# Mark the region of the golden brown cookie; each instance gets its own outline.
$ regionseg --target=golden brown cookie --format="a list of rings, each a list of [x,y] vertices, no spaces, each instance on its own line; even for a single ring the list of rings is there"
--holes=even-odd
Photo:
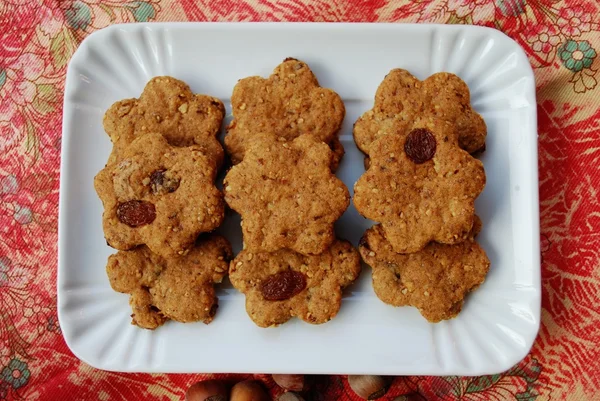
[[[95,178],[95,188],[104,205],[103,224],[105,237],[110,246],[123,251],[145,243],[154,253],[167,257],[184,254],[200,233],[212,231],[220,225],[224,217],[224,205],[222,194],[214,185],[216,169],[212,156],[206,156],[203,149],[197,146],[183,147],[173,147],[159,134],[154,133],[139,137],[128,147],[123,150],[120,161],[107,165]]]
[[[356,181],[354,189],[354,204],[360,214],[381,224],[387,238],[396,252],[405,253],[417,252],[431,241],[450,244],[462,241],[467,237],[472,228],[474,216],[474,201],[484,188],[486,180],[483,164],[457,145],[458,136],[454,126],[445,121],[431,119],[418,121],[412,125],[406,137],[396,136],[381,136],[371,146],[371,167]]]
[[[385,78],[378,88],[375,97],[375,103],[373,108],[362,115],[355,123],[353,133],[356,144],[365,154],[369,155],[371,144],[378,138],[385,135],[399,135],[404,138],[416,118],[434,118],[448,121],[457,127],[460,147],[470,153],[474,153],[484,147],[487,131],[486,125],[482,117],[471,108],[470,101],[470,92],[468,86],[456,75],[444,72],[434,74],[424,81],[420,81],[405,70],[399,69],[393,69]]]
[[[225,139],[225,146],[234,164],[241,161],[249,144],[257,134],[267,134],[291,140],[303,134],[308,134],[336,149],[337,143],[333,143],[337,138],[345,113],[344,105],[339,95],[332,90],[320,87],[317,79],[306,63],[289,57],[276,67],[272,75],[267,79],[256,76],[246,78],[239,81],[234,88],[231,100],[234,119],[227,128]],[[335,154],[334,166],[338,164],[344,151]]]
[[[225,113],[225,107],[219,99],[205,95],[193,94],[188,85],[181,81],[167,76],[159,76],[150,80],[147,84],[139,99],[126,99],[114,103],[104,116],[104,127],[113,142],[113,152],[109,160],[110,162],[120,159],[122,151],[136,138],[147,133],[161,133],[172,146],[189,146],[194,144],[204,147],[207,154],[213,155],[218,167],[223,163],[223,150],[217,138]]]
[[[309,323],[316,324],[325,323],[336,316],[341,306],[342,290],[356,280],[361,270],[359,253],[348,241],[336,240],[329,249],[318,255],[306,256],[290,250],[281,250],[271,253],[254,253],[247,250],[242,251],[230,264],[229,274],[233,286],[246,295],[246,310],[251,319],[260,327],[269,327],[284,323],[295,316]]]
[[[232,253],[231,246],[225,238],[214,234],[201,237],[186,256],[171,258],[164,258],[151,252],[145,245],[130,251],[121,251],[109,257],[106,269],[112,287],[115,291],[131,294],[130,303],[132,310],[132,323],[142,328],[153,329],[161,325],[168,319],[184,322],[202,321],[207,324],[213,320],[218,304],[218,300],[215,294],[214,283],[220,283],[227,272]]]
[[[385,303],[396,306],[415,306],[429,322],[437,322],[457,316],[461,310],[465,296],[483,283],[490,266],[490,262],[485,252],[473,239],[480,229],[480,223],[478,218],[472,232],[466,241],[453,245],[445,245],[433,242],[420,251],[412,254],[397,254],[385,237],[381,226],[377,225],[367,230],[360,242],[359,251],[364,261],[373,268],[373,286],[376,294]]]
[[[303,254],[319,254],[329,247],[334,239],[333,223],[343,214],[349,204],[349,193],[344,184],[330,171],[331,151],[326,144],[309,135],[303,135],[289,142],[282,138],[276,139],[269,135],[256,137],[247,150],[244,160],[229,171],[224,181],[225,199],[229,206],[241,215],[243,236],[246,248],[252,252],[271,252],[284,248],[288,248]]]

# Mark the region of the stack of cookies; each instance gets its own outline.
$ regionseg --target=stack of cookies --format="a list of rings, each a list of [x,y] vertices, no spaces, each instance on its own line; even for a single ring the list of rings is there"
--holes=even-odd
[[[313,324],[324,323],[333,318],[340,310],[342,289],[352,283],[360,274],[360,256],[349,242],[336,239],[333,226],[349,205],[348,188],[333,174],[344,152],[338,137],[345,111],[342,101],[335,92],[321,87],[309,67],[301,61],[289,58],[277,67],[269,78],[251,77],[240,80],[234,89],[232,97],[233,120],[226,130],[225,145],[234,165],[224,179],[225,202],[241,215],[244,248],[230,264],[229,274],[232,285],[246,295],[246,308],[250,317],[258,326],[267,327],[282,324],[294,316]]]
[[[484,121],[471,107],[469,90],[465,83],[453,74],[438,73],[421,82],[405,70],[395,69],[388,74],[377,90],[374,107],[361,116],[355,124],[353,133],[357,146],[366,154],[365,165],[368,169],[354,185],[354,203],[360,214],[378,223],[365,233],[358,247],[363,260],[373,268],[373,286],[378,297],[386,303],[397,306],[411,305],[416,307],[427,320],[435,322],[454,317],[460,312],[465,295],[484,282],[490,263],[483,249],[474,240],[481,227],[481,222],[475,214],[474,201],[483,190],[486,180],[483,164],[471,155],[485,148],[486,127]]]
[[[112,287],[117,291],[131,294],[132,324],[153,330],[169,319],[185,322],[198,321],[209,323],[214,317],[218,303],[213,286],[227,274],[228,263],[232,256],[231,246],[223,237],[209,233],[218,227],[224,219],[224,205],[222,193],[215,186],[216,173],[223,162],[224,153],[217,137],[224,115],[224,105],[217,99],[209,96],[193,94],[185,83],[170,77],[157,77],[149,81],[139,99],[126,99],[116,103],[105,113],[104,126],[114,146],[106,166],[95,178],[95,188],[104,206],[103,227],[107,244],[121,251],[109,258],[107,271]]]

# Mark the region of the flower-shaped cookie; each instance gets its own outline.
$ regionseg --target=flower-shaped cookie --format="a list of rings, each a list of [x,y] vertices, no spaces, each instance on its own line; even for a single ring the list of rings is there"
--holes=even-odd
[[[356,249],[348,241],[335,240],[331,247],[319,255],[306,256],[290,250],[281,250],[271,253],[260,252],[255,254],[247,250],[241,251],[230,264],[229,274],[233,286],[246,295],[246,310],[251,319],[260,327],[269,327],[284,323],[295,316],[309,323],[316,324],[325,323],[336,316],[341,306],[342,290],[355,281],[361,271],[360,257]]]
[[[457,127],[460,147],[468,152],[473,153],[484,148],[487,130],[486,125],[482,117],[471,108],[469,87],[457,76],[450,73],[437,73],[431,76],[424,81],[420,81],[405,70],[399,69],[393,69],[385,78],[378,88],[375,97],[375,103],[373,108],[362,115],[355,123],[353,133],[356,144],[365,154],[369,155],[371,144],[378,138],[385,135],[395,134],[404,137],[416,119],[423,118],[434,118],[448,121]]]
[[[381,224],[386,236],[397,253],[409,253],[420,251],[430,240],[449,244],[463,241],[472,229],[474,215],[474,200],[482,192],[486,180],[483,164],[458,146],[456,128],[448,122],[430,119],[416,122],[405,136],[383,136],[373,142],[370,148],[371,166],[355,184],[354,203],[360,214]]]
[[[225,113],[224,106],[219,99],[205,95],[193,94],[188,85],[181,81],[167,76],[160,76],[152,79],[148,82],[139,99],[126,99],[114,103],[104,116],[104,127],[113,142],[113,151],[109,161],[114,161],[121,158],[122,151],[136,138],[147,133],[161,133],[172,146],[187,146],[195,144],[205,148],[207,154],[213,155],[218,167],[223,162],[223,150],[216,137],[220,129]]]
[[[202,321],[207,324],[213,320],[218,306],[218,300],[215,294],[214,283],[220,283],[227,273],[229,262],[233,256],[230,244],[225,238],[217,235],[208,235],[199,239],[194,247],[185,256],[174,258],[164,258],[151,252],[145,245],[130,251],[121,251],[109,257],[106,269],[112,288],[116,291],[130,294],[130,303],[132,310],[132,323],[143,328],[154,329],[161,325],[168,319],[184,322]]]
[[[244,244],[250,252],[271,252],[284,248],[288,248],[303,254],[319,254],[330,246],[334,239],[333,223],[343,214],[349,204],[349,194],[347,188],[330,170],[331,152],[327,145],[308,135],[303,135],[290,142],[276,139],[269,135],[256,136],[256,138],[247,150],[244,160],[230,170],[224,180],[225,200],[229,206],[241,215]]]
[[[385,237],[381,226],[377,225],[367,230],[360,242],[359,250],[363,260],[373,268],[373,286],[376,294],[385,303],[396,306],[415,306],[429,322],[437,322],[455,317],[461,310],[465,296],[483,283],[490,266],[490,262],[484,250],[472,239],[480,230],[481,224],[477,218],[472,232],[467,240],[458,244],[446,245],[433,242],[417,253],[407,254],[396,253]]]
[[[162,135],[153,133],[139,137],[128,147],[123,150],[120,160],[105,167],[95,178],[95,188],[104,205],[103,224],[105,237],[110,246],[123,251],[145,243],[153,252],[165,257],[181,255],[192,245],[200,233],[212,231],[220,225],[224,217],[224,205],[222,194],[215,186],[216,167],[212,156],[206,156],[203,149],[197,146],[183,147],[172,147]]]
[[[248,145],[257,134],[265,133],[291,140],[303,134],[308,134],[330,145],[336,156],[332,163],[335,168],[343,154],[343,148],[335,146],[345,113],[344,105],[339,95],[332,90],[320,87],[316,77],[304,62],[289,58],[276,67],[272,75],[267,79],[256,76],[246,78],[239,81],[234,88],[231,100],[234,119],[227,128],[225,139],[225,146],[234,163],[239,163],[243,158]]]

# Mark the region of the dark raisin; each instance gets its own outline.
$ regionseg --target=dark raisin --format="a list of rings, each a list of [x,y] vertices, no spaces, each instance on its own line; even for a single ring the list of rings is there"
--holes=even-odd
[[[152,223],[155,220],[156,216],[155,206],[149,202],[137,200],[131,200],[118,205],[117,210],[117,218],[123,223],[131,227],[137,227]]]
[[[422,128],[418,128],[412,130],[407,137],[404,146],[405,153],[414,163],[419,164],[425,163],[426,161],[430,160],[434,157],[436,150],[436,140],[433,134],[429,130]]]
[[[280,301],[288,299],[298,294],[305,289],[307,284],[305,275],[299,272],[291,270],[287,270],[272,275],[263,280],[260,286],[261,292],[265,300],[274,301]]]
[[[167,193],[171,193],[175,191],[179,186],[179,180],[175,178],[167,177],[165,169],[160,169],[154,171],[150,176],[150,182],[152,193],[155,195],[161,195]]]

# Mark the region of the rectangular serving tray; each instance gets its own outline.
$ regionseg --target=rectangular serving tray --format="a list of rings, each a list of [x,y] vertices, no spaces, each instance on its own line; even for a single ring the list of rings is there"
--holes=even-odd
[[[518,45],[498,30],[464,25],[245,23],[155,23],[110,26],[89,36],[76,51],[68,68],[64,103],[59,228],[58,304],[60,324],[67,344],[78,357],[90,365],[106,370],[145,372],[237,372],[331,374],[440,375],[475,375],[496,373],[509,368],[527,354],[537,334],[540,320],[540,272],[536,104],[534,77],[528,59]],[[243,296],[225,282],[218,291],[220,307],[211,325],[170,323],[152,332],[131,325],[128,296],[111,290],[105,271],[106,258],[115,251],[104,242],[101,220],[102,206],[93,189],[93,176],[104,166],[112,146],[102,127],[103,114],[114,101],[139,96],[147,80],[156,75],[170,75],[189,83],[193,91],[220,97],[229,109],[230,94],[239,78],[255,75],[267,76],[287,56],[307,61],[322,85],[336,90],[345,102],[347,114],[340,137],[347,152],[337,174],[350,189],[363,171],[363,157],[352,140],[352,123],[372,105],[376,88],[391,68],[405,68],[421,79],[441,70],[456,73],[471,87],[473,107],[484,116],[489,130],[486,152],[481,156],[487,173],[487,186],[475,205],[484,225],[478,240],[492,260],[487,281],[468,298],[463,311],[457,318],[431,325],[412,307],[395,308],[381,303],[372,291],[370,267],[365,267],[357,283],[346,290],[339,315],[329,323],[314,326],[295,319],[277,328],[259,329],[246,315]],[[360,217],[352,205],[336,225],[338,235],[356,244],[371,222]],[[242,238],[237,215],[220,229],[239,251]]]

